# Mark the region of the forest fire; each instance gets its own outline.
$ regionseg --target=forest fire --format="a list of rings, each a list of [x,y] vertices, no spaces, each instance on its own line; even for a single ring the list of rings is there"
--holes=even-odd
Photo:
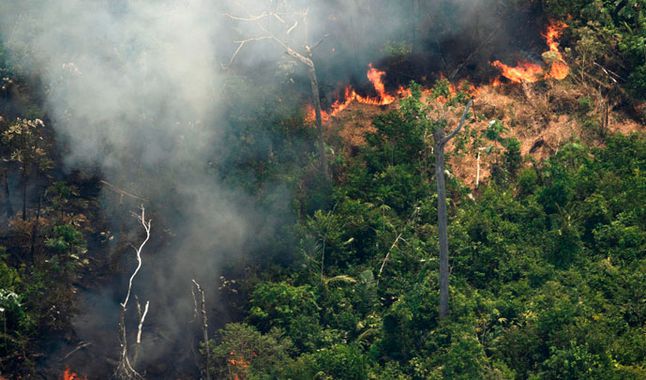
[[[569,74],[570,70],[568,65],[565,62],[561,53],[559,50],[559,44],[558,40],[562,35],[563,31],[569,26],[563,22],[554,22],[549,25],[545,36],[549,51],[543,54],[543,59],[547,62],[551,62],[549,77],[559,80],[565,79]]]
[[[63,373],[62,380],[87,380],[87,377],[83,376],[84,377],[80,376],[68,368],[66,368]]]
[[[515,66],[510,66],[506,65],[497,59],[496,61],[491,62],[491,65],[499,69],[502,76],[515,83],[520,83],[524,82],[529,83],[534,83],[543,79],[544,75],[544,69],[539,65],[531,62],[523,61],[525,62],[520,62]]]
[[[563,80],[570,74],[570,69],[559,49],[559,40],[568,25],[560,20],[549,24],[543,36],[549,49],[542,54],[544,64],[528,61],[520,61],[514,66],[510,66],[499,60],[491,61],[490,65],[500,70],[500,74],[490,82],[493,87],[503,86],[503,76],[510,83],[535,83],[550,78],[558,80]],[[366,76],[372,85],[377,96],[362,96],[350,85],[346,86],[343,92],[343,96],[333,102],[329,111],[321,110],[321,118],[323,122],[329,121],[331,117],[337,116],[354,102],[364,104],[380,106],[392,104],[398,98],[403,98],[410,95],[410,90],[402,86],[393,93],[387,93],[383,79],[387,72],[377,69],[370,63]],[[306,108],[306,121],[312,123],[315,119],[315,111],[313,106],[309,105]],[[475,96],[479,89],[471,85],[465,88],[465,92]],[[456,87],[450,83],[450,94],[456,94]],[[457,85],[462,89],[465,82],[461,82]],[[440,73],[440,79],[445,78]]]
[[[509,66],[498,60],[491,62],[491,65],[499,69],[502,76],[514,83],[534,83],[544,79],[551,78],[558,80],[563,80],[569,75],[570,69],[559,50],[559,45],[558,40],[568,25],[561,21],[557,22],[552,22],[548,25],[546,33],[543,35],[549,48],[550,49],[542,54],[542,58],[549,67],[547,71],[543,66],[539,64],[527,61],[518,62],[516,66]],[[496,78],[492,84],[495,86],[500,84],[500,79]]]
[[[336,116],[355,101],[362,104],[380,106],[392,104],[397,98],[397,97],[387,92],[383,80],[386,72],[378,69],[369,64],[369,69],[366,74],[375,91],[378,96],[373,97],[360,95],[348,84],[344,90],[343,100],[337,100],[332,104],[329,112],[322,110],[321,117],[323,121],[328,121],[332,116]],[[315,109],[309,104],[306,110],[306,121],[311,122],[315,120]],[[406,89],[402,86],[397,90],[396,94],[401,97],[409,96],[411,91]]]
[[[386,75],[386,72],[377,69],[372,66],[372,64],[369,64],[370,69],[368,70],[367,75],[368,80],[371,82],[378,96],[377,98],[362,97],[357,94],[357,100],[361,103],[368,104],[381,105],[385,105],[390,104],[395,101],[395,97],[391,95],[386,92],[384,83],[382,78]]]

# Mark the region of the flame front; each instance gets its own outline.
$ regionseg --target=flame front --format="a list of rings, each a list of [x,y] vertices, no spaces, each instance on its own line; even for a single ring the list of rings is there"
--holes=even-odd
[[[561,55],[558,48],[559,46],[558,40],[562,36],[563,32],[569,26],[565,22],[557,21],[558,22],[553,22],[549,24],[546,32],[544,36],[547,44],[550,50],[551,51],[557,53],[560,57]]]
[[[548,71],[542,66],[536,63],[525,61],[518,62],[516,66],[509,66],[498,60],[491,62],[491,65],[499,69],[502,76],[514,83],[534,83],[547,78],[551,78],[559,80],[563,80],[569,75],[570,69],[559,50],[559,44],[558,40],[562,35],[563,32],[568,26],[565,22],[550,22],[544,35],[549,50],[542,54],[542,58],[549,67]],[[492,84],[495,86],[500,84],[500,80],[497,77]]]
[[[321,110],[321,117],[324,122],[329,120],[331,117],[336,116],[348,107],[351,103],[355,101],[362,104],[375,105],[379,106],[392,104],[396,99],[396,97],[387,93],[383,79],[387,72],[378,69],[369,64],[369,69],[366,74],[368,79],[372,85],[377,95],[376,97],[364,96],[358,94],[349,84],[344,88],[343,100],[339,99],[332,104],[329,112]],[[306,111],[306,121],[311,122],[315,121],[315,110],[313,106],[308,105]],[[410,95],[410,91],[401,86],[397,91],[397,96],[404,97]]]
[[[499,69],[502,76],[515,83],[523,83],[521,82],[534,83],[540,81],[544,76],[544,69],[539,65],[526,61],[520,62],[515,66],[509,66],[498,60],[491,62],[491,65]]]
[[[363,97],[357,95],[357,99],[360,103],[378,105],[387,105],[392,103],[395,101],[395,97],[387,93],[383,82],[383,78],[386,74],[386,72],[377,69],[372,66],[372,64],[369,64],[369,69],[367,73],[367,78],[372,84],[378,96],[377,98]]]
[[[558,40],[562,36],[563,32],[568,26],[565,22],[556,22],[550,23],[544,36],[550,51],[543,54],[543,58],[547,61],[551,61],[551,66],[549,74],[549,77],[559,80],[565,79],[569,74],[570,70],[561,53],[559,50],[559,44]]]

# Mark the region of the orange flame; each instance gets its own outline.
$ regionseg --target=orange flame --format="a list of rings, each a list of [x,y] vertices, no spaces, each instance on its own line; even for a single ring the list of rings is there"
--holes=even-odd
[[[392,103],[395,101],[395,97],[391,95],[386,92],[384,83],[382,78],[386,75],[386,72],[377,69],[372,66],[372,64],[369,64],[369,69],[367,73],[367,78],[372,84],[378,96],[377,98],[363,97],[357,95],[357,100],[361,103],[367,104],[382,105],[387,105]]]
[[[232,357],[227,360],[227,364],[230,366],[233,371],[233,380],[240,380],[239,374],[235,372],[237,368],[243,370],[250,366],[250,362],[240,355],[238,355],[233,351],[228,354]],[[256,356],[255,351],[251,355]]]
[[[547,30],[544,36],[547,44],[550,50],[551,51],[561,55],[558,48],[559,46],[558,39],[562,36],[563,32],[569,26],[565,22],[559,21],[555,21],[557,22],[552,22],[548,25]]]
[[[62,379],[65,380],[87,380],[87,377],[82,377],[77,374],[69,369],[67,366],[66,369],[64,371]]]
[[[396,92],[396,93],[399,97],[404,98],[411,96],[412,96],[412,92],[410,89],[403,86],[400,86]]]
[[[549,66],[549,70],[544,69],[542,65],[526,61],[518,62],[516,66],[509,66],[497,60],[490,63],[491,65],[499,69],[502,76],[514,83],[533,83],[548,78],[563,80],[569,75],[570,69],[559,50],[559,44],[558,40],[562,35],[563,31],[569,26],[566,23],[559,21],[557,22],[552,22],[548,25],[546,33],[543,36],[546,40],[549,50],[543,54],[543,58]],[[493,85],[498,87],[501,83],[499,78],[494,80]]]
[[[568,76],[570,72],[570,68],[569,67],[565,62],[561,61],[554,61],[550,69],[549,77],[559,80],[563,80],[564,79]]]
[[[544,70],[540,65],[525,61],[517,63],[517,66],[509,66],[498,60],[491,62],[491,65],[497,68],[501,71],[501,75],[506,78],[515,83],[520,83],[525,82],[532,83],[540,81],[544,75]]]
[[[570,70],[568,65],[566,64],[560,51],[559,50],[559,44],[558,39],[562,36],[563,32],[568,26],[567,24],[561,21],[550,23],[544,36],[549,49],[549,53],[553,57],[549,74],[549,77],[559,80],[565,79],[569,74]]]
[[[383,79],[387,72],[375,68],[372,64],[369,64],[369,69],[366,74],[367,78],[371,83],[377,95],[376,97],[364,96],[360,95],[349,85],[344,88],[343,100],[337,99],[331,106],[329,112],[321,110],[321,118],[324,123],[332,117],[339,115],[343,111],[354,101],[362,104],[375,105],[379,106],[392,104],[396,99],[396,97],[387,93]],[[315,121],[315,108],[309,104],[306,109],[306,121],[311,122]],[[405,97],[411,94],[410,90],[400,87],[395,94],[401,97]]]

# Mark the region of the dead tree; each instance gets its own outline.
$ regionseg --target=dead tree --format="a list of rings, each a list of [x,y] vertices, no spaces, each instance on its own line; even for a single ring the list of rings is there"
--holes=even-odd
[[[205,292],[204,290],[195,279],[192,280],[193,286],[192,290],[195,307],[194,310],[194,316],[196,321],[201,315],[204,350],[205,369],[204,370],[205,380],[210,380],[210,373],[209,369],[210,363],[210,351],[208,335],[208,320],[206,308],[206,303]]]
[[[280,46],[283,51],[298,62],[305,65],[310,83],[315,116],[315,121],[318,134],[318,149],[320,169],[324,178],[329,178],[328,164],[325,149],[325,142],[320,99],[320,92],[315,63],[313,59],[313,51],[323,42],[325,36],[315,44],[305,43],[301,52],[289,42],[289,38],[301,23],[306,24],[308,15],[308,10],[298,12],[273,10],[264,12],[258,15],[243,17],[225,14],[230,19],[243,22],[252,23],[260,29],[261,35],[241,40],[235,41],[238,45],[229,62],[229,66],[233,63],[240,51],[250,42],[266,40],[273,41]],[[275,28],[267,27],[262,23],[270,21]],[[272,30],[278,29],[279,33]]]
[[[120,348],[120,354],[117,367],[115,371],[115,378],[122,380],[143,380],[143,376],[134,369],[134,364],[136,364],[140,351],[142,330],[144,321],[149,309],[149,302],[146,301],[143,311],[137,299],[138,321],[138,329],[136,337],[133,360],[131,361],[128,350],[128,346],[126,322],[126,314],[129,301],[132,291],[133,281],[140,270],[142,265],[142,259],[141,254],[144,247],[150,238],[151,220],[146,220],[144,207],[142,205],[140,215],[135,215],[145,230],[146,236],[142,243],[135,249],[137,262],[137,265],[129,280],[127,292],[124,300],[120,305],[121,307],[118,325]]]
[[[438,201],[437,205],[440,258],[439,281],[440,291],[439,314],[440,319],[446,318],[449,313],[449,252],[448,248],[447,219],[446,196],[445,171],[445,157],[444,150],[445,146],[461,129],[466,121],[469,110],[474,100],[470,100],[466,106],[457,127],[447,135],[442,127],[442,124],[434,129],[433,133],[434,137],[434,146],[437,189]]]

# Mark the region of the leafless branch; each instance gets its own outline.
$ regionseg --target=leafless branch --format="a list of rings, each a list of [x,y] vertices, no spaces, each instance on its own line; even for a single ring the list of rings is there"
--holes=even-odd
[[[394,241],[391,246],[384,258],[377,277],[377,285],[380,279],[381,279],[382,273],[392,251],[397,245],[402,236],[403,233],[399,233],[399,234]]]
[[[234,20],[248,22],[253,22],[258,21],[264,18],[271,16],[273,14],[270,12],[265,12],[255,16],[245,17],[244,17],[232,15],[228,13],[224,13],[224,16]]]
[[[298,25],[298,21],[295,21],[293,25],[286,31],[286,34],[289,35]]]
[[[326,39],[329,37],[329,34],[325,34],[322,38],[313,45],[311,47],[307,46],[308,53],[313,51],[321,45],[324,41]]]
[[[132,290],[133,281],[140,270],[142,265],[142,261],[141,254],[144,247],[150,238],[151,220],[146,220],[145,212],[145,208],[141,205],[141,213],[136,216],[146,232],[146,237],[136,250],[137,262],[137,266],[129,280],[128,288],[126,296],[124,300],[121,304],[120,316],[118,325],[119,331],[119,337],[121,352],[117,367],[115,371],[115,377],[124,380],[142,380],[143,376],[136,371],[131,363],[128,351],[127,331],[125,322],[127,307]],[[143,313],[141,307],[137,300],[138,317],[139,315],[138,329],[134,357],[132,362],[136,364],[140,346],[143,324],[149,308],[149,303],[147,300]]]
[[[135,199],[143,201],[147,201],[148,200],[144,198],[131,193],[124,190],[104,180],[101,180],[100,182],[114,192],[122,196],[126,196]]]
[[[138,320],[139,320],[136,341],[135,345],[133,358],[132,362],[136,365],[138,361],[140,355],[141,347],[141,338],[143,327],[144,322],[149,308],[149,302],[147,301],[143,312],[141,306],[136,296],[136,301]]]
[[[62,362],[66,360],[71,356],[80,350],[87,347],[91,345],[93,343],[87,342],[81,342],[79,345],[67,354],[61,359],[59,360]]]
[[[473,99],[471,99],[467,104],[461,118],[457,127],[445,137],[444,137],[440,143],[440,145],[444,145],[459,132],[465,123],[467,118],[468,112],[473,103]]]
[[[594,62],[594,66],[595,65],[602,69],[607,76],[615,83],[618,83],[617,79],[614,78],[623,79],[620,75],[608,69],[596,62]]]
[[[255,41],[259,41],[268,39],[272,39],[272,37],[270,36],[261,36],[259,37],[251,38],[243,40],[237,41],[234,42],[239,44],[238,45],[238,46],[234,52],[228,64],[229,66],[232,65],[235,59],[239,53],[242,49],[247,43]]]
[[[136,342],[138,345],[141,344],[141,340],[143,325],[147,314],[149,309],[149,300],[148,302],[147,300],[144,308],[143,313],[140,313],[140,318],[138,326],[138,330]]]
[[[126,296],[123,303],[121,303],[122,308],[126,308],[130,297],[133,281],[136,276],[141,268],[142,264],[141,251],[142,253],[143,248],[150,238],[151,220],[146,221],[145,216],[145,210],[143,206],[141,206],[141,214],[137,217],[145,230],[146,236],[144,240],[136,250],[137,266],[135,270],[131,276],[129,280],[129,284]]]
[[[393,249],[396,247],[400,240],[407,243],[407,241],[402,237],[404,232],[400,232],[395,239],[392,244],[384,258],[377,277],[377,286],[378,286],[384,269]],[[412,213],[410,218],[402,229],[403,230],[412,223],[415,219],[419,211],[419,207],[416,207]]]

